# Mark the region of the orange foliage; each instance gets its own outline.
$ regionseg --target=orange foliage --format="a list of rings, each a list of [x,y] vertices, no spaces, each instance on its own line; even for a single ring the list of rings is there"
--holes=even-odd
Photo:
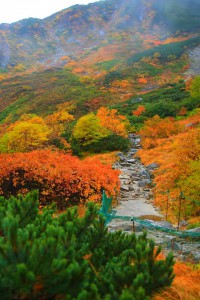
[[[190,91],[191,86],[193,78],[191,78],[187,80],[185,84],[186,86],[186,90],[189,91]]]
[[[74,120],[74,116],[70,114],[66,111],[63,111],[61,110],[59,111],[47,116],[45,119],[46,124],[52,129],[52,132],[51,137],[55,138],[59,137],[66,127],[68,123],[72,122]]]
[[[144,123],[144,128],[139,132],[142,136],[142,145],[144,149],[149,149],[154,147],[159,144],[159,139],[166,138],[167,138],[180,132],[183,130],[182,126],[175,122],[174,118],[170,117],[168,118],[162,119],[157,115],[156,114],[153,118],[149,119]]]
[[[60,209],[70,205],[73,205],[87,201],[100,201],[102,188],[107,191],[108,194],[115,196],[119,189],[118,171],[112,169],[111,165],[104,165],[98,160],[94,158],[91,158],[81,161],[76,157],[58,152],[53,152],[45,150],[39,150],[28,153],[8,154],[0,154],[0,194],[7,198],[11,195],[24,194],[31,190],[35,189],[39,190],[40,199],[42,206],[54,201]]]
[[[115,53],[118,53],[120,45],[116,45],[112,44],[114,45],[107,45],[98,49],[99,50],[95,51],[92,53],[87,57],[83,60],[82,59],[82,63],[84,63],[90,65],[98,62],[107,61],[111,60],[115,58]]]
[[[153,44],[156,46],[161,45],[163,43],[160,41],[156,40],[152,42],[154,43]]]
[[[76,66],[76,62],[72,60],[66,64],[65,67],[75,67]]]
[[[105,153],[101,154],[96,154],[91,157],[86,158],[88,159],[89,162],[90,159],[94,159],[94,158],[99,160],[104,164],[108,165],[112,165],[119,159],[116,154],[118,153],[114,151],[114,152]]]
[[[146,78],[139,78],[137,79],[138,83],[143,84],[147,84],[147,82],[148,82]]]
[[[180,116],[185,116],[187,113],[187,109],[183,106],[182,108],[181,106],[180,112],[177,114]]]
[[[132,96],[133,98],[133,93],[125,93],[127,94],[123,94],[120,96],[120,100],[123,102],[131,98]]]
[[[4,75],[0,75],[0,80],[6,79],[5,78],[5,76]]]
[[[139,116],[145,111],[145,107],[143,105],[139,105],[136,110],[135,110],[131,113],[134,113],[132,114],[138,117]]]
[[[106,99],[104,97],[100,96],[101,97],[94,98],[88,101],[86,101],[84,105],[90,110],[88,111],[93,111],[98,109],[98,108],[102,106],[102,104],[106,102]]]
[[[116,81],[113,81],[112,85],[113,87],[126,88],[130,88],[131,87],[131,83],[127,80],[120,80],[122,81],[118,80],[114,80]]]
[[[85,71],[83,68],[79,67],[75,68],[73,70],[74,73],[79,74],[86,72]]]
[[[172,286],[154,297],[153,300],[195,300],[200,299],[200,270],[197,270],[193,269],[193,267],[177,261],[174,266],[175,279],[174,280]]]
[[[127,137],[128,136],[127,129],[128,125],[129,127],[129,123],[126,117],[118,114],[116,109],[109,109],[105,107],[102,107],[98,110],[97,115],[97,116],[100,120],[102,126],[110,130],[114,133],[123,137]]]
[[[178,121],[174,124],[174,119],[170,126],[169,119],[161,120],[157,123],[158,119],[154,118],[146,122],[146,126],[141,132],[143,135],[143,149],[138,151],[138,153],[141,158],[143,163],[147,164],[156,163],[159,165],[159,169],[154,172],[155,178],[154,180],[156,184],[155,193],[155,202],[164,210],[166,210],[167,191],[169,191],[169,203],[170,219],[176,221],[175,217],[177,213],[178,206],[178,202],[180,195],[180,191],[183,190],[186,195],[195,195],[195,193],[191,191],[184,185],[184,181],[191,174],[191,170],[189,166],[192,161],[198,161],[200,153],[200,130],[194,127],[192,128],[185,126],[185,128],[182,126],[193,121],[197,123],[200,117],[200,114],[187,119]],[[193,202],[184,200],[185,207],[182,207],[185,219],[186,207],[191,210],[186,212],[188,215],[196,213],[192,208]]]
[[[70,60],[69,56],[63,56],[62,55],[61,60]]]
[[[184,36],[172,37],[167,38],[166,40],[161,43],[164,44],[179,42],[184,41],[185,41],[191,38],[193,36],[191,35],[185,37]]]

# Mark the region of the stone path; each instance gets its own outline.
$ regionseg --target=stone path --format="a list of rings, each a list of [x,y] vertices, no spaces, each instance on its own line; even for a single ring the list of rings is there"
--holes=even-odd
[[[118,198],[119,204],[116,209],[117,211],[117,215],[128,216],[133,216],[137,217],[144,216],[152,216],[152,218],[156,217],[163,218],[163,216],[155,206],[153,206],[152,199],[152,193],[149,187],[151,183],[150,173],[158,166],[156,164],[152,164],[148,167],[144,167],[138,158],[133,158],[133,156],[137,151],[140,147],[140,140],[138,136],[132,135],[131,134],[130,138],[133,148],[130,149],[128,153],[124,154],[120,153],[118,154],[120,161],[115,164],[114,168],[118,169],[122,172],[119,177],[121,182],[121,189],[120,194]]]

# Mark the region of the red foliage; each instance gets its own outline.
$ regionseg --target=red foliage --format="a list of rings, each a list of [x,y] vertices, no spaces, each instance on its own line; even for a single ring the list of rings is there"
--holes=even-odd
[[[132,114],[138,117],[139,116],[145,111],[145,107],[143,105],[139,105],[136,110],[135,110],[131,113],[134,113]]]
[[[99,201],[101,198],[101,192],[102,188],[105,189],[108,194],[115,196],[119,189],[118,171],[114,170],[108,165],[103,165],[98,159],[86,159],[81,161],[76,157],[58,152],[52,152],[48,150],[38,150],[27,153],[5,154],[0,155],[0,194],[7,198],[11,195],[24,194],[31,190],[35,189],[39,189],[40,200],[42,205],[45,205],[51,202],[56,202],[58,207],[62,209],[63,208],[70,205],[74,205],[88,200],[95,201]]]

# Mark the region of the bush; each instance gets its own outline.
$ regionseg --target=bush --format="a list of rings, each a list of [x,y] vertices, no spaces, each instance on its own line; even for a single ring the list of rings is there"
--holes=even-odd
[[[78,158],[68,154],[64,154],[61,152],[53,152],[45,150],[28,152],[26,153],[6,154],[0,155],[0,194],[8,199],[11,195],[15,196],[20,193],[25,194],[34,189],[38,189],[40,194],[40,204],[45,205],[49,203],[55,202],[60,210],[68,206],[77,204],[88,200],[95,201],[99,201],[101,198],[101,188],[105,189],[111,195],[115,196],[119,189],[119,184],[118,171],[112,169],[112,167],[108,165],[103,165],[98,159],[88,160],[89,159],[79,160]]]
[[[133,234],[127,235],[121,232],[109,233],[106,227],[103,217],[97,215],[97,207],[91,202],[84,217],[78,217],[77,208],[71,208],[62,214],[55,216],[53,209],[46,209],[39,213],[37,194],[35,190],[24,198],[20,196],[16,198],[12,197],[8,200],[0,197],[0,229],[1,233],[0,242],[0,296],[1,300],[20,299],[69,299],[95,299],[99,300],[104,299],[123,300],[127,299],[136,300],[147,300],[155,292],[166,286],[170,286],[173,280],[173,257],[169,254],[165,260],[158,260],[159,249],[155,250],[153,241],[148,241],[145,234],[137,237]]]
[[[93,153],[101,153],[111,151],[117,151],[115,150],[121,151],[123,152],[128,151],[130,144],[129,140],[120,136],[113,134],[107,137],[103,138],[97,142],[95,143],[91,143],[91,144],[84,147],[82,147],[82,151]]]
[[[144,116],[149,117],[153,117],[154,115],[158,115],[163,118],[170,116],[175,117],[180,109],[178,105],[175,103],[170,100],[172,99],[165,100],[167,101],[160,101],[156,103],[148,104],[145,105],[146,109],[145,113],[144,111]]]

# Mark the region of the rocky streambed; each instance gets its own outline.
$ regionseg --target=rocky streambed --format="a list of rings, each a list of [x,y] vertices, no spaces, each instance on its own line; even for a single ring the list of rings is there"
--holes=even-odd
[[[117,216],[133,217],[138,217],[144,220],[148,220],[154,225],[163,227],[169,229],[174,229],[172,224],[165,221],[163,215],[153,203],[153,194],[150,187],[151,181],[151,174],[158,167],[155,163],[145,167],[135,155],[140,147],[140,137],[136,135],[131,135],[129,136],[132,148],[125,154],[121,153],[118,154],[119,160],[113,167],[120,170],[122,172],[119,176],[121,183],[121,190],[118,199],[118,203],[115,208]],[[182,238],[178,237],[175,235],[157,230],[152,230],[148,228],[148,237],[154,239],[157,245],[161,245],[165,253],[173,251],[176,258],[186,261],[196,262],[200,262],[200,241]],[[122,219],[113,219],[108,225],[109,231],[121,230],[130,234],[133,230],[133,224],[131,220],[126,220]],[[135,231],[137,235],[142,233],[146,228],[139,223],[135,222]]]

